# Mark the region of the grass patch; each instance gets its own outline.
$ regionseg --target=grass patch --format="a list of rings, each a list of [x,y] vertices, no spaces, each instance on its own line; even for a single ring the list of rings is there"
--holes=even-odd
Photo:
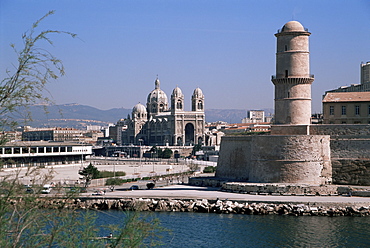
[[[116,176],[114,177],[126,176],[126,172],[122,171],[116,171],[115,173],[112,171],[100,171],[98,177],[99,178],[105,178],[112,177]]]

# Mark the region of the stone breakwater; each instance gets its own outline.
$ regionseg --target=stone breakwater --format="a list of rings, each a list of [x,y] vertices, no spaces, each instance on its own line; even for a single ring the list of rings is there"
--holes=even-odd
[[[304,216],[370,216],[370,206],[359,206],[340,204],[327,205],[309,204],[277,203],[253,203],[224,200],[209,200],[205,199],[199,200],[191,199],[187,200],[165,199],[116,199],[94,198],[80,198],[76,199],[60,199],[46,200],[44,207],[53,208],[61,207],[66,208],[109,210],[134,211],[132,210],[143,211],[174,212],[194,212],[207,213],[230,214],[263,215],[281,215]]]

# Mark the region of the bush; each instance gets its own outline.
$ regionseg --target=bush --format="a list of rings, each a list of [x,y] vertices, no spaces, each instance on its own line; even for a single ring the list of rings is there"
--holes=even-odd
[[[123,184],[126,180],[119,178],[110,178],[108,179],[107,179],[105,184],[106,186],[113,185],[119,185]]]
[[[216,167],[212,166],[208,166],[204,168],[203,173],[214,173],[216,171]]]

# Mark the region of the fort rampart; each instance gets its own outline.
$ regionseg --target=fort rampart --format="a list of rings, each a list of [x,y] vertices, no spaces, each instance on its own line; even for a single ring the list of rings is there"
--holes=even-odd
[[[265,183],[265,182],[276,183],[305,183],[318,185],[330,182],[331,178],[330,151],[330,140],[328,135],[262,135],[260,136],[226,136],[222,138],[220,153],[216,177],[225,178],[230,178],[252,182]]]

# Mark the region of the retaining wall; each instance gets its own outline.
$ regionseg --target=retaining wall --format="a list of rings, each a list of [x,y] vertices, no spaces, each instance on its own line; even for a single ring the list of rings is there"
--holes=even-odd
[[[331,175],[329,136],[325,135],[262,135],[260,136],[224,136],[221,143],[220,154],[216,173],[216,177],[262,183],[266,182],[273,183],[296,183],[323,184],[330,183]]]

